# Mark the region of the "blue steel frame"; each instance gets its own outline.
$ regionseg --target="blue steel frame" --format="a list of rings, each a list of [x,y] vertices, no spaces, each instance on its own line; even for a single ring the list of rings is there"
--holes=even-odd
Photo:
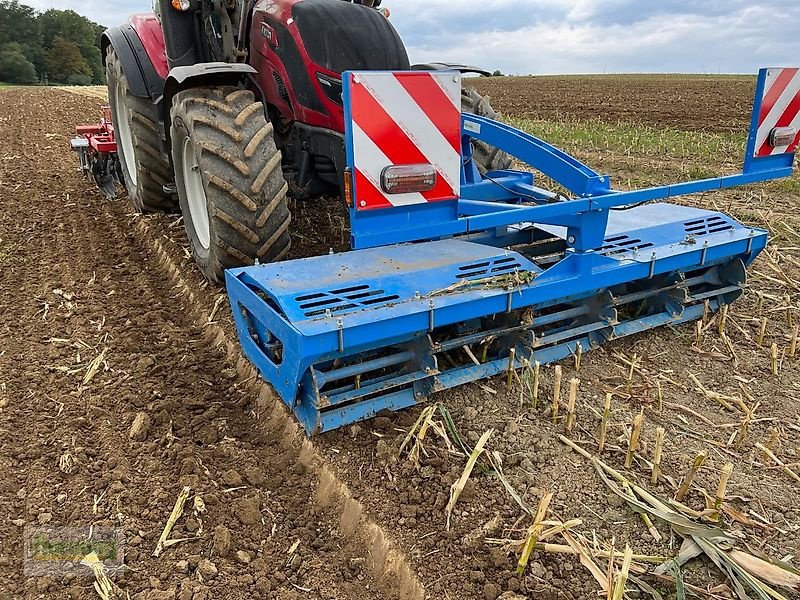
[[[544,141],[505,124],[471,114],[462,114],[462,145],[463,163],[460,199],[383,209],[359,210],[358,188],[352,175],[354,164],[350,103],[351,77],[343,75],[343,88],[347,161],[354,197],[350,207],[351,247],[357,249],[413,241],[428,240],[493,230],[524,222],[569,227],[568,245],[578,251],[587,251],[597,247],[602,241],[610,208],[749,184],[791,175],[794,155],[790,154],[755,158],[754,149],[758,118],[762,102],[767,69],[759,72],[743,171],[738,174],[630,191],[613,190],[610,179]],[[532,174],[512,171],[491,173],[489,178],[482,178],[471,158],[471,143],[475,139],[500,148],[555,181],[575,195],[571,198],[554,198],[553,194],[535,186]]]
[[[735,299],[743,289],[746,267],[767,244],[767,232],[746,227],[721,213],[657,202],[616,212],[611,209],[689,193],[712,190],[791,175],[793,155],[754,158],[752,132],[742,174],[628,192],[613,190],[608,179],[536,137],[481,117],[463,115],[462,198],[451,201],[367,211],[350,210],[355,251],[228,270],[226,280],[233,314],[243,351],[296,414],[309,434],[327,431],[377,414],[414,405],[434,392],[502,372],[509,367],[509,349],[516,348],[515,368],[534,359],[543,364],[567,357],[580,345],[586,351],[605,341],[668,323],[680,323],[701,317],[706,301],[713,311]],[[483,178],[471,159],[471,142],[477,138],[504,149],[560,183],[576,197],[566,200],[535,186],[532,172],[500,171]],[[445,367],[447,354],[472,344],[489,352],[479,361]],[[502,271],[511,277],[510,283],[481,283],[483,275]],[[517,252],[506,247],[544,240],[544,250]],[[760,72],[754,114],[759,111],[766,72]],[[349,78],[345,77],[345,114],[349,117]],[[348,162],[352,169],[352,137],[347,133]],[[635,244],[621,249],[612,247],[621,238]],[[521,315],[526,309],[534,316],[528,322]],[[650,309],[640,313],[644,301]]]

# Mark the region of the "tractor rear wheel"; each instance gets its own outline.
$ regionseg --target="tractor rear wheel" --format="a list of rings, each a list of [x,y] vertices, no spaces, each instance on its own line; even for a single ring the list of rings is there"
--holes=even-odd
[[[172,102],[171,144],[179,201],[193,256],[204,275],[211,281],[223,283],[225,269],[252,264],[256,260],[263,262],[277,261],[287,253],[290,247],[289,225],[290,217],[287,202],[288,187],[281,170],[281,155],[274,142],[272,124],[266,120],[263,104],[256,100],[251,91],[229,87],[191,89],[177,93]]]
[[[482,173],[489,171],[507,169],[511,167],[512,157],[507,153],[482,141],[473,141],[473,159]],[[462,107],[462,112],[475,114],[479,116],[483,116],[498,121],[499,116],[489,103],[489,98],[478,93],[473,87],[462,87],[461,97]]]
[[[134,96],[130,92],[127,79],[115,50],[109,46],[106,62],[109,102],[111,110],[123,183],[135,209],[140,212],[173,211],[177,206],[173,195],[164,191],[165,186],[171,186],[173,180],[171,167],[167,159],[162,156],[155,109],[148,100]]]

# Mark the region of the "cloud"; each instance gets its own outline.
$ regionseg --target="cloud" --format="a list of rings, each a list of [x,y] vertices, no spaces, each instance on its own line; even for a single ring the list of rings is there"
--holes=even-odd
[[[496,68],[508,73],[694,72],[754,72],[759,66],[784,64],[800,57],[800,39],[794,25],[800,18],[800,3],[776,0],[768,5],[734,0],[730,2],[701,1],[695,2],[669,1],[654,3],[625,0],[581,0],[574,2],[523,0],[512,4],[501,0],[494,0],[492,10],[487,10],[486,19],[476,19],[473,6],[467,13],[448,21],[446,27],[417,22],[403,10],[393,12],[393,22],[407,42],[412,60],[422,62],[437,60],[469,63],[492,70]],[[541,4],[549,7],[538,13]],[[418,0],[408,0],[408,4],[414,5]]]
[[[715,72],[748,73],[767,65],[782,65],[800,58],[800,39],[796,25],[800,20],[800,3],[796,0],[652,0],[382,0],[392,11],[392,21],[404,40],[413,62],[443,61],[468,63],[509,73],[693,72]],[[57,8],[70,8],[106,26],[124,22],[129,14],[150,11],[149,0],[59,0]],[[54,0],[22,0],[40,10],[54,6]]]

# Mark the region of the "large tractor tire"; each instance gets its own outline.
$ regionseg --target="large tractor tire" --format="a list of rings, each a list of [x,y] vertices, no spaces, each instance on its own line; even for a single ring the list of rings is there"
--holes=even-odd
[[[115,50],[110,46],[107,54],[106,65],[109,99],[117,144],[117,148],[123,182],[134,208],[140,212],[150,212],[171,211],[178,207],[172,195],[164,190],[165,186],[171,186],[173,179],[170,164],[160,152],[160,140],[154,106],[146,99],[133,96],[130,92],[127,79]]]
[[[507,169],[511,167],[512,157],[507,153],[482,141],[473,141],[473,159],[482,173],[489,171]],[[488,97],[484,97],[471,87],[462,87],[461,98],[462,112],[474,114],[498,121],[499,116],[489,103]]]
[[[270,262],[280,260],[290,249],[289,223],[290,215],[287,204],[288,187],[281,170],[281,155],[274,142],[272,124],[266,120],[263,106],[250,91],[228,87],[191,89],[180,92],[173,97],[171,131],[172,154],[180,206],[193,255],[203,274],[211,281],[223,283],[225,269],[259,262]]]

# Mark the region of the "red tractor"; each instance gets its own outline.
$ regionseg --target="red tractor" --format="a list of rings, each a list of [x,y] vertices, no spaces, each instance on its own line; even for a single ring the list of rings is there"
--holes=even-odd
[[[120,177],[135,207],[141,211],[169,211],[180,207],[194,257],[207,279],[222,283],[224,268],[281,259],[290,248],[288,195],[301,199],[338,192],[343,188],[345,160],[341,73],[347,70],[456,70],[488,74],[475,68],[449,64],[410,65],[407,52],[397,32],[377,6],[340,0],[156,0],[156,15],[133,16],[127,24],[106,31],[102,44],[119,159]],[[510,165],[510,156],[481,142],[475,142],[474,156],[482,171],[502,169]],[[462,110],[490,117],[496,116],[486,100],[470,88],[462,91]]]

